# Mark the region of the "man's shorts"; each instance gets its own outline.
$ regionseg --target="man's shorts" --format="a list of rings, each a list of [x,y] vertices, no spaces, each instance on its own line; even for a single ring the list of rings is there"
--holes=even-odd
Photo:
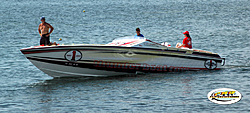
[[[50,34],[49,33],[47,34],[43,34],[41,37],[40,41],[40,45],[44,45],[45,46],[50,44],[50,36],[46,37],[46,35]]]

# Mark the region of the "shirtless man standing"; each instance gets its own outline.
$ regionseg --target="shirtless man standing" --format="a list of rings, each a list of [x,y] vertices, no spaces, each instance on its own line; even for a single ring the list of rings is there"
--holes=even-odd
[[[50,43],[50,38],[49,40],[50,35],[53,31],[54,29],[49,23],[45,22],[45,17],[41,17],[41,19],[42,23],[39,25],[38,30],[41,37],[40,41],[40,45],[49,45]],[[50,28],[50,33],[49,31]]]

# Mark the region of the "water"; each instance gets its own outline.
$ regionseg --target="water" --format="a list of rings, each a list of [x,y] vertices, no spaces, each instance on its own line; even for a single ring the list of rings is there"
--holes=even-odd
[[[111,112],[224,112],[250,112],[250,82],[250,59],[249,55],[250,27],[250,2],[247,0],[112,0],[93,0],[89,1],[77,0],[73,1],[65,0],[45,0],[41,1],[37,0],[28,1],[20,0],[1,0],[0,9],[0,35],[2,42],[0,45],[0,60],[1,64],[0,69],[1,74],[0,79],[0,112]],[[61,44],[73,43],[77,44],[82,43],[99,43],[104,44],[109,42],[118,37],[135,35],[135,28],[140,27],[143,35],[149,39],[160,43],[166,41],[174,45],[178,42],[181,42],[183,38],[182,32],[188,30],[193,40],[193,47],[218,53],[226,59],[226,68],[218,71],[205,71],[157,74],[136,75],[102,78],[68,78],[54,79],[39,70],[29,62],[19,50],[19,49],[31,46],[38,45],[40,37],[37,31],[41,16],[45,16],[47,22],[51,24],[55,29],[51,36],[51,41],[55,41]],[[229,105],[220,105],[210,102],[207,98],[207,93],[216,88],[230,88],[238,90],[244,97],[237,103]],[[62,41],[57,40],[62,37]]]

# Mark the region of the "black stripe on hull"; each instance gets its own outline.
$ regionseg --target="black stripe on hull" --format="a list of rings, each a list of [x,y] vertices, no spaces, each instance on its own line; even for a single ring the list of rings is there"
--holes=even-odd
[[[109,63],[102,61],[91,61],[95,63],[81,63],[77,62],[59,61],[46,59],[42,59],[38,58],[26,57],[30,60],[52,64],[56,64],[57,65],[73,67],[84,68],[99,70],[111,71],[118,72],[132,73],[136,73],[137,71],[141,72],[145,72],[145,73],[149,72],[154,73],[171,72],[175,72],[193,70],[208,70],[204,67],[205,68],[197,68],[179,67],[173,67],[171,66],[169,67],[165,65],[166,66],[159,66],[151,67],[146,64],[138,64],[120,63]]]
[[[222,63],[223,60],[220,58],[214,58],[216,59],[212,58],[204,58],[192,55],[187,55],[189,56],[185,55],[178,55],[162,54],[147,53],[143,52],[133,52],[134,54],[143,55],[148,55],[157,56],[170,57],[179,58],[183,58],[188,60],[189,59],[196,60],[200,60],[204,61],[209,60],[213,60],[217,62],[218,63]],[[128,51],[124,52],[120,51],[115,52],[113,51],[110,52],[106,51],[98,51],[99,54],[100,52],[100,57],[102,53],[115,54],[119,54],[126,55],[124,54],[128,53]],[[61,58],[56,58],[46,57],[32,56],[34,57],[45,58],[49,59],[53,59],[66,60]],[[85,58],[83,57],[82,60],[79,60],[80,61],[85,61],[87,60],[83,60]]]

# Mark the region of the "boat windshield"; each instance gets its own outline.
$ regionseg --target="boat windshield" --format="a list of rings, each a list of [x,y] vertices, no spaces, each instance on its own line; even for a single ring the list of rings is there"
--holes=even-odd
[[[144,37],[136,36],[125,36],[127,37],[122,37],[114,39],[113,41],[127,40],[141,39],[146,39]]]

